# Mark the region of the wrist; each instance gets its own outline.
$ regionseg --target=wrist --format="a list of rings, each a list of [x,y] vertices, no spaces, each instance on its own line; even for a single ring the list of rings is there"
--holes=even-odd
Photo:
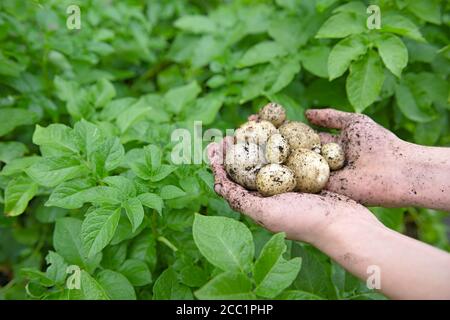
[[[357,234],[366,230],[373,228],[387,228],[365,207],[358,204],[351,204],[340,209],[337,205],[333,212],[328,220],[325,221],[315,233],[316,235],[310,243],[328,254],[331,248],[342,247],[342,244],[347,242],[350,238],[354,238],[357,242]]]
[[[398,184],[398,189],[403,191],[398,195],[399,201],[401,206],[421,206],[430,208],[448,210],[448,200],[446,195],[450,190],[450,149],[446,148],[422,146],[410,143],[404,142],[403,151],[402,163],[399,163],[397,170],[403,173]]]

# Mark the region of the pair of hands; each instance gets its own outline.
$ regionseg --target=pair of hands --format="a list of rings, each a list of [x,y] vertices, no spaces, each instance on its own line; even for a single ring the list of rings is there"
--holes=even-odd
[[[342,169],[331,173],[327,186],[320,194],[287,193],[269,197],[261,197],[257,193],[249,191],[229,180],[223,166],[224,153],[228,143],[232,143],[229,138],[225,138],[222,143],[213,143],[208,146],[208,155],[215,178],[215,191],[229,202],[232,208],[247,215],[266,228],[274,232],[286,232],[288,238],[316,244],[321,240],[320,236],[329,226],[342,221],[350,222],[357,220],[377,225],[381,225],[370,211],[360,204],[371,205],[396,206],[401,204],[404,192],[398,182],[406,174],[400,169],[400,163],[404,163],[411,152],[411,145],[401,140],[365,115],[343,112],[332,109],[307,110],[306,117],[311,123],[323,127],[341,130],[339,135],[332,135],[328,133],[320,133],[322,143],[337,142],[343,147],[346,157],[346,166]]]

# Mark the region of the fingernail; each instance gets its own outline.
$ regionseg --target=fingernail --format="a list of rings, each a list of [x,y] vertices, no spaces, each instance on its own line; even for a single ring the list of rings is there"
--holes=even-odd
[[[219,194],[221,194],[222,188],[222,184],[220,183],[215,183],[214,188],[215,192]]]

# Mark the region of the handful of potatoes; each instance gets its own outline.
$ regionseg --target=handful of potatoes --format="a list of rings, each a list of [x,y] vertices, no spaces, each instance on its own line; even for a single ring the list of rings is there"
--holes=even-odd
[[[318,134],[306,124],[295,121],[287,121],[285,109],[279,104],[275,103],[269,103],[260,110],[257,120],[248,121],[235,131],[235,143],[226,150],[225,168],[232,180],[249,190],[257,190],[262,196],[271,196],[277,194],[294,191],[316,193],[324,188],[329,178],[330,170],[338,170],[344,166],[345,159],[342,147],[335,143],[329,143],[322,145]]]

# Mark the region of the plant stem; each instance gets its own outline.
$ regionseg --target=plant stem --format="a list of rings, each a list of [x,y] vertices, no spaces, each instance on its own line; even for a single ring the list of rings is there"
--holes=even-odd
[[[160,236],[156,239],[159,241],[165,244],[171,249],[175,252],[179,249],[178,248],[166,238],[164,236]]]

